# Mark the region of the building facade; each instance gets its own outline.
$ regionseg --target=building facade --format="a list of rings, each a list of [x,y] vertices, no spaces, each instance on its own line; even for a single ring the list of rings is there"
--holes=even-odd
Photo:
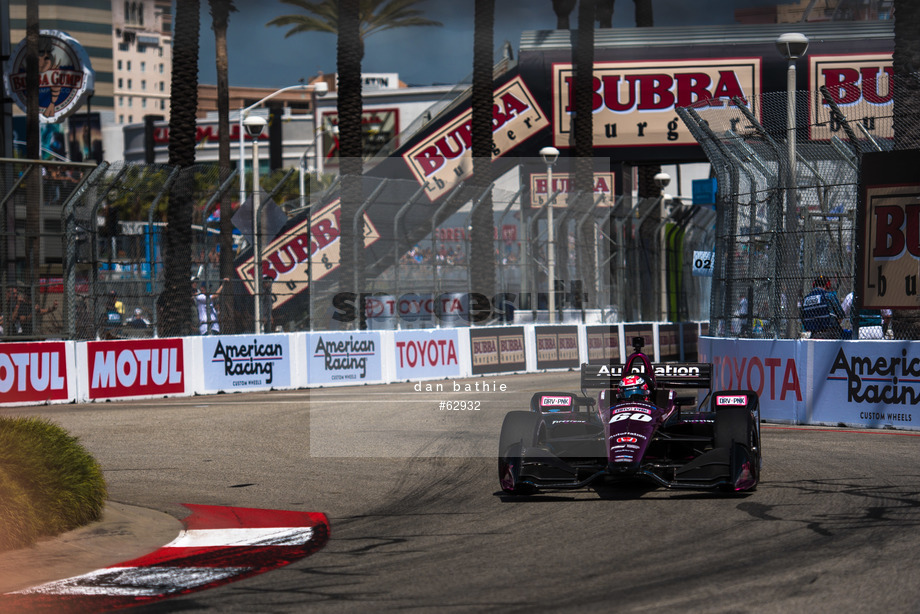
[[[171,87],[172,45],[172,9],[170,0],[111,0],[112,26],[112,47],[114,70],[114,99],[115,123],[128,124],[142,120],[144,115],[157,114],[169,119],[169,102]]]

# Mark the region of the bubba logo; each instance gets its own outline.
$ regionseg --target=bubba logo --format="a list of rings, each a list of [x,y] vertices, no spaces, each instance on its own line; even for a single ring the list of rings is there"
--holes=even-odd
[[[743,395],[739,396],[718,396],[716,399],[716,406],[745,406],[747,402],[747,397]]]
[[[634,437],[626,436],[621,436],[616,438],[616,442],[619,443],[630,443],[634,444],[638,442],[638,439]]]
[[[679,145],[695,144],[695,140],[681,124],[674,109],[713,99],[737,97],[754,105],[759,105],[761,57],[719,60],[664,60],[652,62],[595,62],[594,69],[592,108],[594,115],[594,146]],[[574,73],[572,64],[555,64],[553,68],[554,142],[557,147],[570,147],[571,119],[574,112]],[[759,107],[754,106],[754,114],[759,116]],[[711,103],[722,106],[722,100]]]
[[[863,306],[867,308],[916,309],[918,305],[918,263],[920,255],[920,205],[916,204],[920,191],[920,185],[889,186],[870,186],[866,188],[863,262],[865,273],[864,277]]]
[[[547,173],[532,173],[530,178],[531,206],[540,206],[544,204],[551,194],[556,194],[552,207],[563,208],[567,206],[567,196],[574,191],[574,176],[569,173],[554,173],[552,179],[553,184],[550,190]],[[595,201],[599,198],[598,207],[609,207],[614,203],[612,198],[615,182],[614,172],[596,173],[594,175],[594,189]]]
[[[284,292],[274,290],[273,310],[307,289],[311,280],[322,279],[338,266],[341,206],[337,199],[275,239],[263,249],[260,277],[266,275],[272,278],[276,284],[285,283]],[[253,255],[236,268],[238,276],[245,281],[249,293],[254,294],[253,282],[255,270]],[[374,244],[381,236],[365,213],[364,220],[365,247]]]
[[[471,128],[472,112],[471,108],[409,150],[403,157],[418,182],[426,187],[425,192],[430,200],[435,200],[472,174],[472,153]],[[492,159],[500,157],[547,126],[549,122],[521,78],[517,77],[495,90],[492,121],[493,139]]]
[[[855,124],[859,123],[870,133],[879,136],[892,134],[893,87],[891,79],[893,75],[892,54],[853,54],[809,57],[809,79],[811,91],[818,93],[822,85],[826,86],[830,97],[841,109],[854,129],[858,131]],[[828,140],[835,134],[842,138],[842,126],[832,118],[829,105],[820,94],[812,98],[809,122],[812,140]]]

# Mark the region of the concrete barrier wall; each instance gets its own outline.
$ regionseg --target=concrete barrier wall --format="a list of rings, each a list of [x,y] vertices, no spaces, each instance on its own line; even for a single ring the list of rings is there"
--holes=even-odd
[[[502,327],[322,332],[74,342],[0,343],[0,405],[8,406],[182,396],[217,393],[467,378],[553,370],[577,370],[581,363],[621,362],[631,350],[629,343],[633,336],[644,336],[648,353],[657,362],[698,361],[714,363],[714,389],[752,389],[760,394],[762,418],[770,422],[920,429],[920,342],[880,341],[740,340],[700,336],[705,324],[630,323],[605,325],[563,324],[530,324]],[[579,383],[573,375],[573,390]]]

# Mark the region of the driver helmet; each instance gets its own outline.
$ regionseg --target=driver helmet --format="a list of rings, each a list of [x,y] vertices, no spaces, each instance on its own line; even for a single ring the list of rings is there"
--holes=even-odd
[[[648,385],[644,379],[638,375],[629,375],[622,378],[619,384],[618,391],[619,398],[624,401],[631,400],[648,400],[650,393]]]

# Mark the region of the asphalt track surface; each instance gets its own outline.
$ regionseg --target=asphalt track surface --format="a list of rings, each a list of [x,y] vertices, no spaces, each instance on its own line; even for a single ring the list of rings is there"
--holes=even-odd
[[[184,517],[183,503],[326,512],[333,536],[322,551],[285,568],[218,588],[139,608],[132,612],[365,612],[373,611],[464,612],[920,612],[920,433],[763,425],[764,477],[756,493],[739,497],[635,487],[515,498],[499,494],[495,455],[502,416],[510,409],[525,409],[536,390],[574,390],[577,372],[442,381],[444,392],[415,392],[412,383],[0,410],[3,415],[45,415],[77,436],[103,466],[112,501]],[[506,383],[506,392],[452,392],[453,386],[478,383]],[[480,401],[479,411],[439,410],[440,401]]]

